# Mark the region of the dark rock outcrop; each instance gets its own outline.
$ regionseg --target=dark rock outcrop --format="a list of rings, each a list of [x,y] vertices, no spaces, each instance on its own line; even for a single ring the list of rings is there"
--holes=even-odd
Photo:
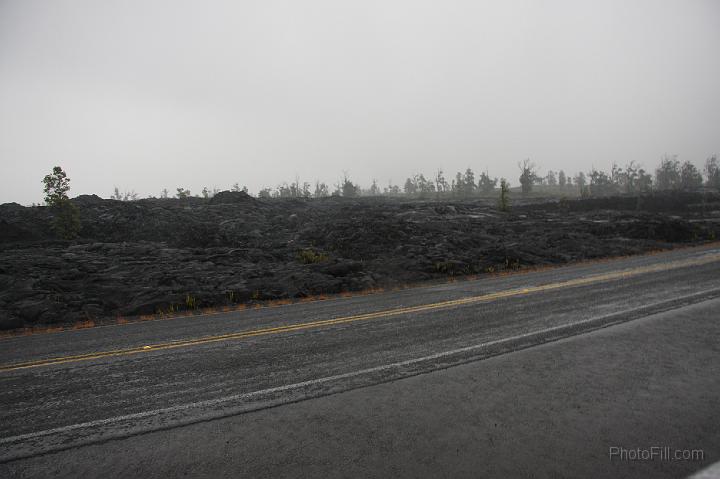
[[[208,202],[212,205],[223,204],[254,204],[255,200],[253,197],[242,191],[221,191],[212,197]]]

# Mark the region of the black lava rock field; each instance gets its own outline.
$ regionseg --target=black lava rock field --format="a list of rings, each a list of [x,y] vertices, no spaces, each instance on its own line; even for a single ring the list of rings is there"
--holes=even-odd
[[[257,199],[238,192],[223,192],[210,199],[152,199],[124,202],[85,195],[72,199],[78,210],[82,229],[74,241],[61,240],[54,234],[52,209],[45,207],[24,207],[14,203],[0,205],[0,329],[107,319],[281,299],[290,299],[415,284],[421,281],[632,254],[716,240],[720,232],[720,196],[716,193],[682,193],[569,200],[516,200],[509,212],[499,212],[493,199],[407,199],[382,197],[306,199]]]

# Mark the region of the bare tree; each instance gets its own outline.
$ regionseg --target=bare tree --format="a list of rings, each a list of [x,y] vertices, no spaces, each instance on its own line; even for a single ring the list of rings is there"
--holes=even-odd
[[[510,186],[508,182],[503,178],[502,178],[500,182],[500,195],[498,205],[499,209],[504,212],[509,211],[510,199],[509,201],[510,190]]]
[[[656,174],[655,176],[657,188],[661,190],[679,189],[681,186],[681,179],[680,164],[677,155],[670,156],[664,155],[659,166],[656,170]]]
[[[445,179],[444,174],[442,169],[438,169],[435,177],[435,181],[436,191],[438,194],[448,192],[450,191],[450,187]]]
[[[550,186],[557,186],[557,179],[555,174],[553,170],[549,170],[546,176],[545,180],[547,185]]]
[[[703,181],[701,173],[698,170],[691,162],[687,161],[681,165],[680,174],[680,182],[682,189],[691,191],[698,190],[702,185]]]
[[[329,196],[328,186],[324,183],[323,183],[318,180],[316,180],[315,185],[314,197],[317,198],[321,198]]]
[[[718,164],[718,160],[717,155],[714,155],[708,158],[707,158],[704,169],[706,177],[706,185],[711,188],[720,189],[720,165]]]
[[[485,193],[489,193],[493,191],[497,185],[498,179],[496,178],[490,179],[487,169],[485,172],[482,172],[478,181],[478,187],[481,191]]]

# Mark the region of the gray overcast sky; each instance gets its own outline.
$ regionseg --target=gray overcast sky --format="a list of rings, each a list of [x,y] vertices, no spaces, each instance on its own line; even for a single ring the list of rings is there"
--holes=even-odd
[[[439,166],[449,175],[468,166],[518,183],[517,161],[529,157],[542,168],[572,172],[635,160],[653,168],[664,152],[701,165],[707,156],[720,152],[720,0],[588,0],[542,1],[308,0],[300,1],[0,0],[0,156],[3,168],[0,202],[41,202],[41,179],[55,164],[64,166],[72,180],[72,194],[94,193],[107,197],[115,186],[147,195],[184,185],[196,193],[204,186],[226,188],[236,181],[252,190],[295,179],[335,183],[344,170],[366,187],[374,177],[383,185],[421,171],[430,176]]]

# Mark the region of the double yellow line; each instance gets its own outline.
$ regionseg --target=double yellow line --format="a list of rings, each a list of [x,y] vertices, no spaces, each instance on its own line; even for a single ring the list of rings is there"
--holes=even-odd
[[[199,338],[166,342],[131,348],[95,352],[86,354],[51,358],[11,364],[0,365],[0,371],[11,371],[44,366],[85,361],[102,358],[130,355],[246,338],[291,332],[402,315],[431,311],[535,293],[585,285],[620,279],[647,273],[666,271],[679,268],[707,264],[720,260],[720,252],[695,258],[607,273],[537,286],[532,286],[422,305],[398,308],[362,314],[281,326],[203,337]]]

